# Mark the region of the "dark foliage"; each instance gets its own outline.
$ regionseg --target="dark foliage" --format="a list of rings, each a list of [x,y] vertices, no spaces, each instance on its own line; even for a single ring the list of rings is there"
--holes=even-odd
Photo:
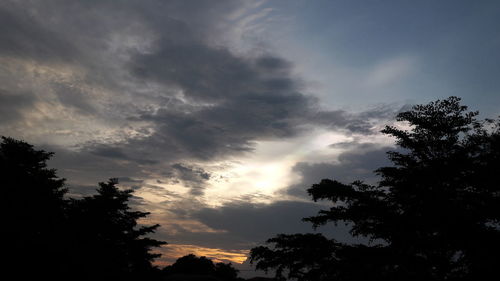
[[[238,279],[238,270],[233,267],[231,263],[218,263],[214,264],[211,260],[205,257],[198,257],[192,254],[190,254],[180,258],[173,264],[164,268],[163,271],[168,280],[188,279],[192,280],[196,279],[230,281]]]
[[[212,261],[205,257],[198,257],[192,254],[190,254],[177,259],[175,263],[165,269],[165,271],[172,274],[176,273],[189,274],[207,274],[211,275],[215,272],[215,267]]]
[[[65,219],[66,202],[63,198],[66,192],[64,185],[64,179],[57,178],[55,170],[46,168],[46,162],[53,154],[42,150],[36,150],[29,144],[9,138],[2,137],[2,142],[0,146],[0,175],[1,181],[0,212],[2,221],[1,234],[2,274],[5,275],[10,272],[14,272],[16,276],[24,277],[34,272],[41,274],[62,270],[61,266],[66,246],[59,244],[65,239],[62,229]],[[25,270],[29,263],[29,271]],[[53,257],[48,260],[47,256]]]
[[[235,269],[232,265],[231,263],[224,263],[220,262],[215,264],[215,270],[214,275],[221,280],[236,280],[238,277],[239,270]]]
[[[105,183],[100,183],[96,195],[79,199],[65,199],[64,179],[57,178],[55,170],[46,168],[46,161],[50,159],[52,153],[34,149],[33,146],[21,141],[3,137],[0,147],[0,176],[2,180],[2,189],[0,204],[3,225],[1,229],[2,259],[2,275],[15,280],[153,280],[160,272],[150,263],[157,255],[150,253],[151,248],[160,246],[165,243],[145,237],[159,226],[138,226],[138,220],[148,215],[148,213],[133,211],[128,207],[128,201],[131,196],[131,190],[120,190],[116,187],[117,181],[113,179]]]
[[[310,222],[316,227],[330,222],[337,223],[349,222],[352,226],[351,235],[370,238],[370,244],[343,244],[316,234],[280,235],[267,241],[272,247],[263,246],[252,249],[251,258],[258,269],[276,269],[278,279],[286,277],[305,280],[497,280],[500,266],[500,186],[497,175],[500,171],[500,122],[491,120],[477,121],[477,112],[468,112],[466,106],[460,105],[460,98],[452,97],[445,100],[415,106],[409,111],[398,114],[397,119],[409,128],[388,126],[382,132],[394,137],[401,150],[388,152],[389,159],[393,162],[393,166],[380,168],[376,172],[381,179],[378,185],[373,186],[358,182],[344,184],[334,180],[325,179],[307,190],[314,200],[328,200],[333,203],[332,207],[304,220]]]
[[[112,179],[105,183],[99,183],[98,194],[78,200],[71,200],[70,208],[71,228],[75,234],[73,243],[78,249],[78,254],[72,264],[89,269],[84,272],[87,280],[94,280],[100,278],[105,278],[111,280],[141,280],[150,278],[155,272],[151,265],[152,260],[160,255],[150,253],[151,248],[160,246],[166,243],[143,236],[153,232],[159,225],[138,227],[137,223],[139,219],[146,217],[148,213],[131,210],[127,204],[133,190],[119,190],[116,186],[118,180]]]

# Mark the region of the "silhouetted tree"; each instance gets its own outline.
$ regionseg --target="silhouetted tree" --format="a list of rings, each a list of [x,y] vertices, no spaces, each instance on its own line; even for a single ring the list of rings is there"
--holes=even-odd
[[[149,252],[152,248],[160,246],[166,243],[144,236],[153,232],[160,225],[146,226],[138,226],[138,220],[147,216],[149,213],[131,210],[127,202],[132,195],[132,190],[119,190],[116,185],[118,181],[114,178],[105,183],[99,183],[97,194],[80,200],[72,200],[71,208],[72,228],[76,234],[74,243],[78,249],[74,264],[81,268],[86,269],[82,275],[86,280],[95,280],[101,278],[112,280],[148,280],[154,275],[155,269],[150,262],[160,255]]]
[[[272,247],[263,246],[252,249],[251,258],[258,269],[277,269],[277,278],[287,277],[305,280],[497,280],[500,265],[500,187],[498,176],[500,169],[500,137],[499,122],[490,120],[480,121],[476,120],[477,112],[468,112],[466,106],[460,105],[460,98],[451,97],[445,100],[414,106],[411,110],[398,114],[397,119],[405,125],[401,127],[388,126],[381,132],[393,136],[401,150],[388,152],[389,159],[393,162],[393,166],[380,168],[376,172],[382,179],[377,185],[370,185],[357,181],[350,184],[344,184],[334,180],[325,179],[307,190],[314,200],[332,200],[332,207],[304,220],[313,223],[314,227],[329,223],[350,223],[352,235],[370,238],[370,244],[345,244],[314,234],[280,235],[267,241]]]
[[[51,276],[63,270],[62,265],[65,248],[60,242],[64,240],[62,229],[65,219],[66,204],[64,197],[66,190],[64,186],[64,179],[58,178],[54,169],[48,169],[46,163],[53,154],[42,150],[35,150],[32,145],[11,138],[3,137],[0,146],[0,177],[1,183],[0,210],[2,227],[1,228],[1,241],[2,269],[0,274],[7,276],[15,276],[15,280],[23,280],[32,276]],[[29,270],[25,269],[29,264]]]
[[[177,259],[175,263],[171,265],[169,269],[171,273],[195,274],[202,274],[213,275],[215,268],[213,262],[209,259],[203,256],[202,257],[198,257],[192,254],[190,254]]]
[[[46,163],[53,154],[42,150],[35,150],[32,145],[10,138],[2,137],[0,148],[0,179],[2,180],[0,198],[0,212],[2,220],[1,237],[1,279],[9,280],[153,280],[159,270],[150,263],[157,255],[150,252],[151,248],[159,246],[165,243],[144,236],[153,232],[159,225],[140,226],[137,221],[149,214],[131,210],[128,204],[132,190],[121,190],[116,187],[117,181],[113,179],[105,183],[100,183],[96,195],[79,199],[67,199],[64,179],[58,178],[54,169],[48,169]]]
[[[168,266],[163,269],[164,275],[172,277],[167,279],[171,279],[180,280],[188,276],[195,275],[201,279],[214,280],[220,280],[227,281],[236,280],[238,275],[238,270],[233,267],[231,263],[222,263],[222,262],[214,264],[211,260],[203,256],[199,258],[191,253],[176,260],[176,262],[170,266]]]
[[[220,279],[223,280],[236,280],[238,277],[239,270],[235,269],[232,265],[231,263],[224,263],[220,262],[215,264],[215,270],[214,275]]]

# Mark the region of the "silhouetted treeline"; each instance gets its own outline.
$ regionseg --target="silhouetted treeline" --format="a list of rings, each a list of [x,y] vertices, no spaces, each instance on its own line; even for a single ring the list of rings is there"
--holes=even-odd
[[[387,153],[394,166],[379,168],[376,172],[380,177],[380,182],[374,186],[358,181],[348,184],[325,178],[307,190],[314,201],[327,200],[332,202],[331,208],[320,211],[317,215],[305,219],[315,227],[330,223],[347,223],[352,226],[351,235],[368,238],[370,243],[342,243],[319,234],[309,234],[279,235],[267,241],[268,245],[252,249],[251,258],[258,269],[274,269],[278,279],[292,278],[299,280],[336,280],[340,281],[369,280],[393,281],[498,280],[500,263],[500,122],[496,120],[476,120],[477,112],[467,111],[467,107],[460,104],[460,98],[452,97],[425,105],[414,106],[411,110],[399,113],[396,120],[403,124],[396,126],[387,126],[382,132],[395,138],[399,149]]]
[[[160,269],[152,264],[153,260],[161,255],[152,252],[153,249],[167,243],[146,237],[160,225],[144,226],[138,224],[139,219],[146,217],[149,213],[131,210],[128,204],[133,190],[122,190],[117,187],[118,181],[114,179],[99,183],[95,195],[78,198],[68,198],[64,179],[58,177],[55,170],[47,168],[47,162],[54,153],[34,149],[31,144],[3,136],[0,145],[0,176],[2,180],[0,203],[2,218],[1,239],[1,280],[129,280],[202,280],[231,281],[238,280],[238,270],[233,267],[231,263],[213,263],[210,259],[188,255],[178,259],[173,265]]]
[[[48,169],[46,163],[53,153],[33,149],[32,145],[10,138],[2,137],[0,148],[0,178],[1,182],[0,211],[2,217],[1,238],[1,253],[2,257],[0,278],[4,280],[154,280],[159,278],[161,272],[150,263],[158,256],[150,251],[165,243],[144,236],[153,232],[159,226],[138,226],[138,219],[145,217],[148,213],[130,210],[128,203],[132,190],[121,190],[116,187],[117,181],[112,179],[105,183],[100,183],[95,195],[78,199],[65,197],[67,191],[64,186],[64,179],[58,178],[54,169]]]
[[[173,264],[164,268],[162,271],[166,281],[195,280],[230,281],[243,280],[238,277],[238,270],[233,267],[231,263],[224,263],[220,262],[215,264],[209,259],[205,257],[197,257],[191,254],[180,258]]]

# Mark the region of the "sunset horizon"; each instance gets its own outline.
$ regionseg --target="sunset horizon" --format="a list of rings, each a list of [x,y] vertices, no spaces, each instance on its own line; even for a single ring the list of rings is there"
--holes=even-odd
[[[120,190],[133,190],[129,203],[134,210],[151,213],[138,221],[145,225],[161,225],[149,236],[168,243],[151,250],[162,255],[153,262],[159,267],[169,266],[188,254],[207,257],[215,263],[231,263],[244,278],[267,275],[250,263],[250,251],[278,234],[318,233],[341,242],[361,241],[349,234],[350,225],[325,225],[313,230],[311,222],[302,221],[328,206],[328,202],[314,201],[307,189],[326,178],[348,183],[360,180],[376,186],[382,178],[373,171],[391,164],[387,151],[403,151],[394,135],[381,132],[388,125],[406,131],[415,128],[396,119],[399,113],[411,110],[412,106],[457,97],[471,111],[480,111],[479,120],[500,116],[500,1],[278,1],[255,0],[185,1],[181,0],[111,1],[7,1],[0,3],[0,135],[24,141],[55,155],[48,162],[48,167],[56,169],[58,178],[66,178],[67,198],[84,198],[95,194],[99,183],[115,177]]]

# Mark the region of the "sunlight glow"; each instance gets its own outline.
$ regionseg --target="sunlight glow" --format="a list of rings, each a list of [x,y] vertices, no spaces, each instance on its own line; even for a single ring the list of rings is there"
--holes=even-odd
[[[161,248],[162,258],[158,259],[155,263],[162,266],[169,265],[175,262],[176,259],[189,254],[193,254],[197,256],[204,256],[210,259],[215,263],[220,262],[230,262],[238,264],[242,264],[246,261],[248,256],[249,250],[225,250],[217,248],[212,248],[202,247],[194,245],[178,244],[169,244]]]

